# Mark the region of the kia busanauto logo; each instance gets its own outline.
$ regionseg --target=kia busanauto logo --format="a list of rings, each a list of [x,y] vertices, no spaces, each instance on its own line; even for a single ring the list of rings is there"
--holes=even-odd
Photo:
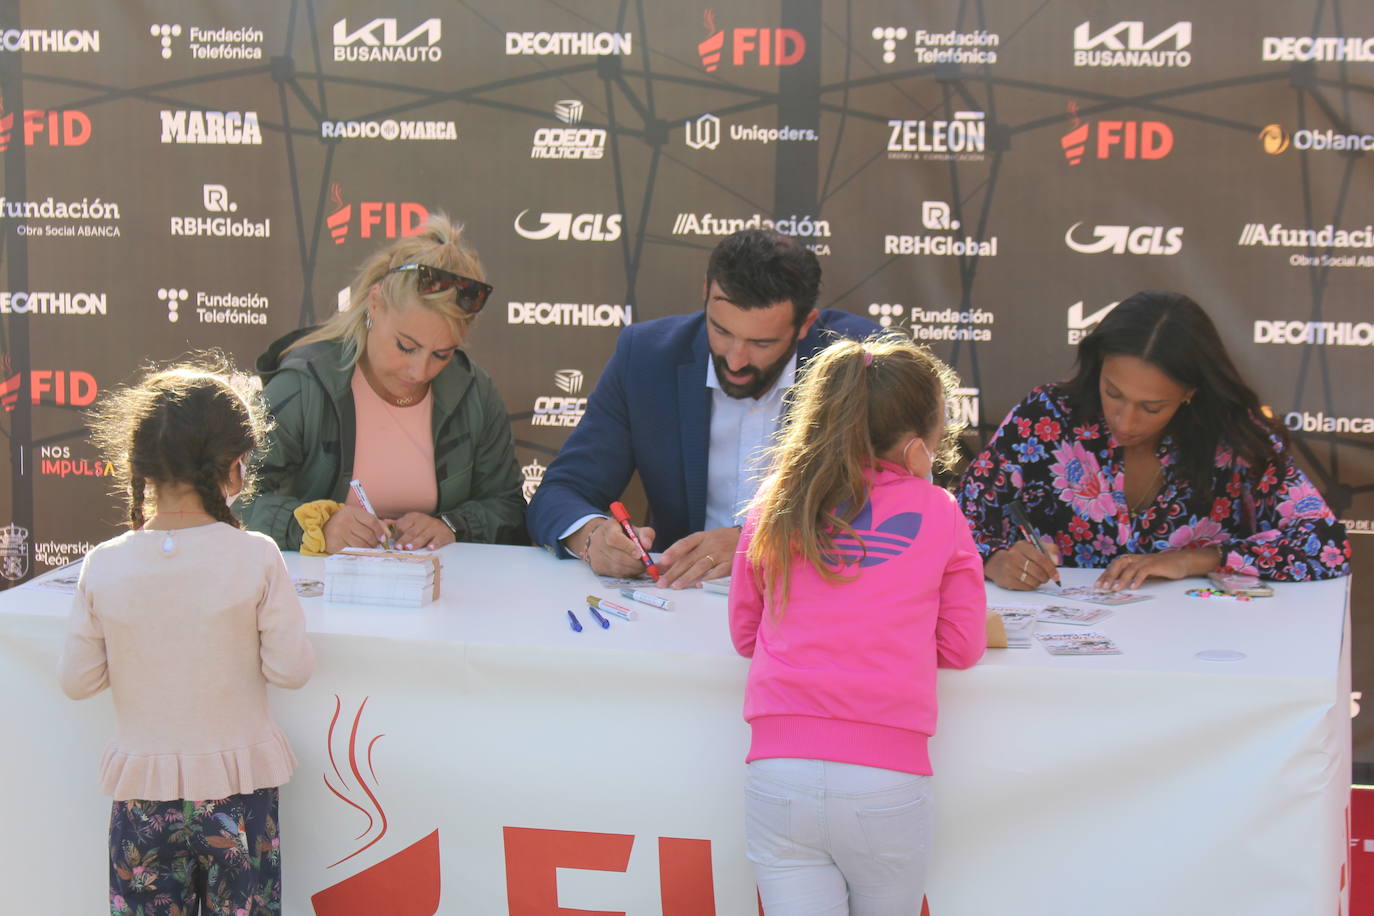
[[[621,236],[622,214],[541,212],[540,217],[540,227],[533,229],[525,229],[522,222],[529,210],[522,210],[514,220],[514,229],[521,237],[531,240],[545,240],[549,239],[606,242],[618,241]]]

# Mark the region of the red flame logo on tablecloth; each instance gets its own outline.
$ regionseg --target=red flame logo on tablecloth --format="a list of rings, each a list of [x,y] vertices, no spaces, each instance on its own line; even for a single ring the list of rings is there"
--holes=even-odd
[[[374,916],[379,912],[393,916],[433,916],[439,910],[441,883],[439,834],[437,829],[427,836],[397,853],[313,895],[311,899],[317,916]],[[376,791],[380,783],[373,766],[373,749],[384,734],[374,734],[364,745],[360,743],[361,720],[369,698],[365,697],[359,706],[348,731],[346,750],[346,768],[353,781],[344,774],[335,753],[335,734],[344,708],[341,699],[336,695],[336,706],[327,731],[327,751],[331,770],[323,774],[324,785],[333,795],[365,816],[368,823],[354,841],[365,841],[360,847],[329,865],[330,869],[349,861],[381,841],[388,831],[388,818]]]

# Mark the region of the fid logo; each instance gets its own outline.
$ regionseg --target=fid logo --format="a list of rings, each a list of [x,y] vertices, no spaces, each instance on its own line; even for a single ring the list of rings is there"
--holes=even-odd
[[[798,30],[783,28],[736,28],[729,30],[730,64],[737,67],[752,63],[761,66],[789,66],[797,64],[805,55],[806,45],[804,36]],[[705,13],[705,24],[709,37],[698,44],[698,53],[703,66],[707,72],[715,72],[721,63],[727,39],[727,32],[716,27],[713,10],[707,9]]]
[[[1171,129],[1166,123],[1155,121],[1088,121],[1079,123],[1076,102],[1070,104],[1070,113],[1076,126],[1061,138],[1061,148],[1069,166],[1077,166],[1088,155],[1100,160],[1112,158],[1152,160],[1163,159],[1172,151],[1174,137]]]
[[[21,112],[23,144],[30,147],[37,145],[40,137],[46,137],[46,146],[82,146],[90,139],[92,128],[90,119],[84,112],[72,110],[63,111],[27,109]],[[5,112],[2,98],[0,101],[0,152],[8,149],[13,131],[15,112]]]
[[[358,219],[359,237],[365,239],[380,237],[391,239],[417,235],[430,215],[423,204],[415,202],[372,201],[357,203],[356,208]],[[343,203],[339,184],[333,183],[329,194],[336,208],[325,220],[335,244],[340,245],[348,240],[353,223],[355,205]]]

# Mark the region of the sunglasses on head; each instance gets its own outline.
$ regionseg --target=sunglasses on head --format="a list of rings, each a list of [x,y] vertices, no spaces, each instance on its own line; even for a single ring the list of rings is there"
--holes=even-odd
[[[388,270],[388,273],[407,272],[415,272],[417,280],[417,290],[422,295],[428,295],[451,289],[457,289],[457,303],[464,312],[474,315],[481,311],[493,290],[492,286],[484,282],[473,279],[439,268],[422,264],[405,264]]]

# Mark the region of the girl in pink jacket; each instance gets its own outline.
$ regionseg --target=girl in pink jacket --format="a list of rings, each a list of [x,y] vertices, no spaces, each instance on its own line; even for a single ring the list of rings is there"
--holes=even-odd
[[[738,652],[752,658],[743,711],[752,729],[746,792],[747,848],[767,916],[852,913],[856,916],[913,916],[920,911],[930,850],[931,816],[929,741],[936,724],[936,667],[968,668],[984,650],[986,605],[981,561],[954,498],[928,481],[933,466],[954,440],[944,418],[946,397],[956,382],[951,370],[925,350],[904,339],[836,342],[813,358],[797,389],[774,458],[773,469],[746,521],[732,572],[729,625]]]

